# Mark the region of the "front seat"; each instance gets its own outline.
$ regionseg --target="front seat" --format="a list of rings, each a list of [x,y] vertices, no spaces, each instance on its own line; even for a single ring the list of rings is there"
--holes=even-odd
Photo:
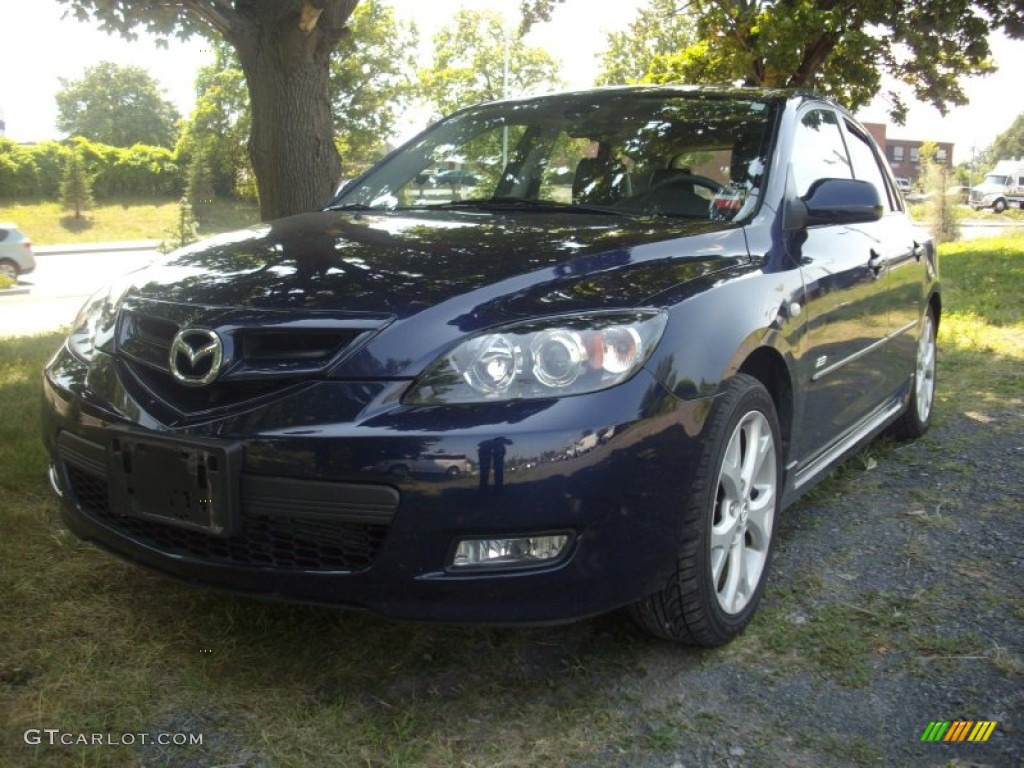
[[[574,203],[584,203],[610,205],[630,195],[632,190],[631,176],[625,167],[620,163],[598,157],[581,159],[577,165],[573,182],[572,197]]]

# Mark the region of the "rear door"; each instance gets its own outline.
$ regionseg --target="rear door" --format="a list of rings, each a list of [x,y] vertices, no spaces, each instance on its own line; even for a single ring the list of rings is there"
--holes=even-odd
[[[885,271],[888,313],[886,346],[877,357],[878,372],[886,394],[894,395],[907,381],[915,365],[917,331],[925,300],[926,266],[923,260],[926,234],[918,231],[904,209],[903,199],[896,193],[876,146],[865,132],[848,119],[844,119],[845,133],[855,178],[871,182],[878,189],[885,213],[879,221],[856,225],[873,239],[872,250],[882,258]]]

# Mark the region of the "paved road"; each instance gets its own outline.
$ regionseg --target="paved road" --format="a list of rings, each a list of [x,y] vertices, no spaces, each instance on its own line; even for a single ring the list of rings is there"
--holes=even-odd
[[[19,288],[24,290],[14,295],[0,296],[0,336],[19,336],[53,331],[71,323],[85,299],[101,287],[120,275],[148,265],[161,256],[156,250],[111,251],[101,250],[77,253],[37,254],[37,270],[19,280]]]
[[[1024,224],[1011,220],[1004,223],[1000,222],[965,220],[961,222],[961,240],[969,240],[1008,235],[1024,231]]]

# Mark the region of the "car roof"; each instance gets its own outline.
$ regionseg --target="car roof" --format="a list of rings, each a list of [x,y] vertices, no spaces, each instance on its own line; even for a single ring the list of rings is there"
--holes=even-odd
[[[618,85],[560,91],[530,96],[522,96],[467,105],[466,109],[486,104],[533,104],[551,101],[602,98],[611,99],[625,95],[648,96],[671,96],[701,99],[751,99],[768,103],[783,102],[793,98],[825,101],[843,110],[829,98],[804,90],[776,88],[698,85],[671,84],[667,85]]]

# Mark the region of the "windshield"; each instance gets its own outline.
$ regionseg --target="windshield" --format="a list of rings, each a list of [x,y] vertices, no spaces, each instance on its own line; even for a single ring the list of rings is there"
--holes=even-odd
[[[457,207],[532,211],[557,210],[616,214],[673,216],[702,219],[743,217],[754,210],[762,188],[775,106],[761,100],[705,93],[684,95],[630,91],[600,91],[483,105],[460,112],[417,137],[339,195],[330,207],[387,210]]]
[[[990,174],[985,177],[984,184],[995,186],[1006,186],[1008,176],[994,174]]]

